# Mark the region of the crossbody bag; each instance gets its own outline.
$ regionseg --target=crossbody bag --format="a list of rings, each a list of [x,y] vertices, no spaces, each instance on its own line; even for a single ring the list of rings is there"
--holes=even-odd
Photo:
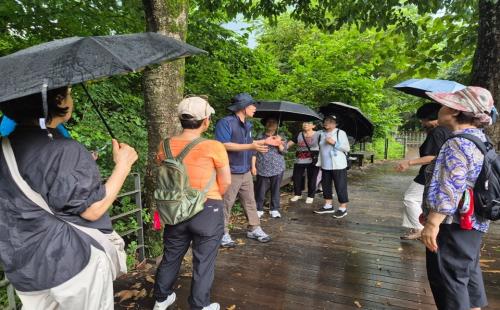
[[[319,151],[315,151],[311,150],[309,144],[308,144],[305,136],[303,132],[301,132],[302,137],[305,144],[311,156],[313,166],[314,164],[315,166],[317,162],[319,157]],[[314,135],[313,136],[314,138]]]
[[[18,187],[24,194],[24,195],[34,203],[53,216],[67,223],[88,235],[102,246],[110,262],[113,280],[122,275],[127,273],[125,242],[114,230],[111,234],[106,234],[97,229],[86,227],[69,222],[57,216],[49,207],[47,203],[39,193],[33,190],[20,174],[12,147],[8,138],[2,137],[2,150],[10,172],[14,181]]]

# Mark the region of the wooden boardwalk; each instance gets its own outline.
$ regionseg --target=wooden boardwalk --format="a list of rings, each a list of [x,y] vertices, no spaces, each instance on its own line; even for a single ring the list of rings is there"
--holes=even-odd
[[[237,238],[240,245],[234,249],[220,251],[217,261],[216,273],[211,300],[221,303],[223,309],[414,309],[435,309],[425,270],[425,253],[423,245],[418,241],[401,241],[401,197],[416,171],[400,174],[395,173],[392,168],[393,164],[377,164],[365,170],[355,170],[350,173],[350,202],[348,215],[343,219],[337,220],[328,215],[317,215],[312,213],[313,208],[302,203],[288,203],[288,195],[282,197],[283,206],[282,219],[269,219],[266,214],[263,220],[263,228],[274,237],[272,243],[262,244],[245,238],[243,226],[236,228],[232,234],[233,238]],[[485,282],[490,305],[487,309],[500,309],[500,295],[497,290],[500,285],[500,225],[495,224],[485,239],[482,257]],[[115,290],[129,289],[132,284],[146,289],[147,295],[137,300],[130,299],[117,304],[117,309],[151,309],[154,302],[151,296],[152,283],[142,280],[145,276],[140,273],[116,283]],[[181,276],[177,288],[178,300],[173,309],[188,309],[187,300],[190,284],[189,276]],[[320,206],[323,199],[317,198],[314,207]],[[154,274],[154,267],[147,272]]]

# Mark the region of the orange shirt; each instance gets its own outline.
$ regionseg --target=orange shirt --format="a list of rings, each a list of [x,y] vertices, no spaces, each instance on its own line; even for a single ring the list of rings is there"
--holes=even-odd
[[[229,165],[229,161],[226,149],[225,148],[222,143],[214,140],[205,140],[194,147],[185,158],[183,162],[187,169],[188,176],[190,181],[190,186],[195,189],[203,190],[209,181],[216,168],[221,168]],[[170,147],[173,157],[177,156],[190,141],[188,140],[181,140],[177,138],[170,139]],[[207,193],[207,198],[221,200],[222,198],[217,181],[215,181],[213,186]],[[157,161],[160,162],[166,158],[163,148],[163,140],[159,146]]]

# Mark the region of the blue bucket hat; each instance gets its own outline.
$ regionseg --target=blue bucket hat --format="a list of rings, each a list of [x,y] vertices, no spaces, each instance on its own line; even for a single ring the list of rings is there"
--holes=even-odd
[[[231,104],[228,108],[230,111],[235,112],[242,110],[251,105],[259,103],[253,99],[252,96],[247,93],[241,93],[236,95],[231,99]]]

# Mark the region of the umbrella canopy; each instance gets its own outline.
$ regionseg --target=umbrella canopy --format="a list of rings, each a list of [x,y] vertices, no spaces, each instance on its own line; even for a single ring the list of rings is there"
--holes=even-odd
[[[314,111],[308,107],[301,104],[294,103],[286,101],[263,100],[259,100],[256,105],[257,109],[253,117],[259,118],[276,117],[280,122],[287,121],[312,121],[321,120],[321,117]]]
[[[347,135],[353,137],[357,141],[368,140],[372,137],[374,128],[370,120],[363,114],[359,108],[340,102],[332,102],[327,105],[320,108],[320,112],[324,115],[334,114],[337,117],[338,127],[346,132]]]
[[[146,66],[205,52],[200,49],[172,38],[156,33],[139,33],[135,34],[105,36],[83,37],[72,37],[40,44],[0,58],[0,71],[3,75],[0,79],[0,102],[33,94],[42,91],[42,86],[47,83],[47,89],[52,89],[119,74],[136,71]]]
[[[426,92],[454,92],[465,88],[465,86],[459,83],[452,81],[447,80],[429,79],[426,78],[422,79],[413,79],[407,80],[398,84],[394,86],[394,88],[405,93],[423,98],[430,99],[426,94]]]

